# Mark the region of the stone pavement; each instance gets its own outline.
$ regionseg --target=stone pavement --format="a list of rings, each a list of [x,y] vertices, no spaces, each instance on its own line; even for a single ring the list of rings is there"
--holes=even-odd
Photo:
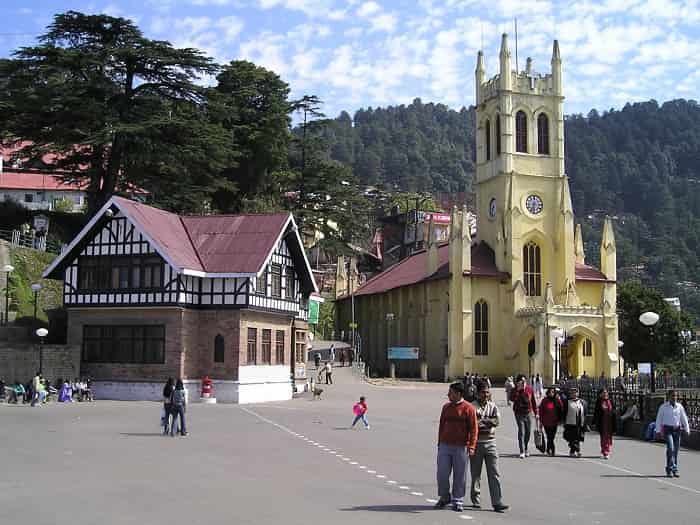
[[[506,515],[491,512],[484,478],[481,510],[466,508],[465,513],[431,509],[435,496],[435,453],[437,420],[448,389],[446,384],[429,384],[419,388],[388,388],[360,382],[341,367],[334,370],[335,385],[319,385],[325,390],[319,402],[304,396],[293,401],[256,405],[191,405],[188,410],[188,438],[161,437],[158,429],[159,407],[156,403],[98,402],[31,408],[0,405],[0,466],[0,523],[62,524],[83,525],[200,523],[213,524],[391,524],[398,520],[411,524],[454,524],[464,521],[487,524],[605,524],[650,523],[697,524],[700,507],[700,453],[682,450],[680,461],[682,478],[669,480],[663,477],[664,447],[633,440],[616,440],[611,461],[598,460],[597,434],[590,434],[584,446],[584,459],[549,458],[536,454],[525,460],[516,458],[515,427],[510,409],[502,407],[504,423],[498,431],[504,499],[512,508]],[[351,406],[361,394],[367,397],[371,430],[347,429],[352,419]],[[562,440],[558,452],[566,452]]]

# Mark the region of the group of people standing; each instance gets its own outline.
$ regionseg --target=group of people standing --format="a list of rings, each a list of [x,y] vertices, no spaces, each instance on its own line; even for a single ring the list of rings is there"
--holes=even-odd
[[[183,437],[188,435],[186,428],[186,420],[185,415],[188,402],[188,397],[187,392],[181,379],[179,379],[175,382],[173,378],[169,377],[163,389],[163,409],[161,417],[161,424],[163,428],[163,436],[169,433],[173,437],[178,433]],[[179,417],[179,429],[177,425]]]
[[[21,399],[23,403],[31,403],[31,407],[40,406],[49,401],[52,396],[57,396],[59,402],[86,401],[92,401],[91,382],[89,378],[81,379],[76,378],[72,381],[60,379],[55,383],[59,386],[58,390],[41,372],[36,372],[33,378],[25,384],[16,380],[8,386],[0,379],[0,401],[5,401],[16,405]]]

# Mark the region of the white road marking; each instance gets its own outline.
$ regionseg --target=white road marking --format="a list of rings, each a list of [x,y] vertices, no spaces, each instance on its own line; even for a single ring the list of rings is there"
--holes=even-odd
[[[396,484],[397,482],[393,480],[388,480],[387,483],[390,484]]]
[[[623,468],[614,466],[608,463],[604,463],[584,458],[578,459],[580,460],[591,463],[614,470],[638,476],[645,479],[684,490],[696,494],[700,494],[700,490],[698,490],[668,481],[664,479],[652,478],[646,476],[638,472]]]
[[[461,518],[459,519],[469,520],[473,520],[473,517],[468,515],[463,514],[459,516]]]
[[[372,474],[376,474],[376,470],[367,470],[368,473]]]
[[[418,496],[422,496],[425,495],[421,492],[411,492],[411,495]]]
[[[426,502],[434,504],[437,503],[438,500],[429,498],[426,498]]]
[[[329,450],[330,455],[331,454],[335,454],[337,452],[333,450]]]
[[[350,460],[350,458],[342,458],[344,461],[349,462]]]
[[[386,478],[386,475],[378,474],[377,473],[376,477],[382,479]]]
[[[410,488],[411,487],[407,486],[403,485],[405,486],[400,486],[398,487],[402,490],[409,490]]]
[[[356,465],[359,463],[357,462],[353,461],[349,463],[352,465]]]
[[[367,467],[363,465],[359,466],[360,469],[366,469]]]

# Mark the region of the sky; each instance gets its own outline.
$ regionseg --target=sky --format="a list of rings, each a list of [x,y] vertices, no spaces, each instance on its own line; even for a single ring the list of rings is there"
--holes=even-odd
[[[549,73],[553,38],[559,39],[564,72],[565,113],[587,113],[591,109],[619,109],[627,102],[655,99],[660,102],[676,98],[697,99],[700,80],[700,0],[573,0],[569,1],[529,0],[114,0],[110,1],[0,0],[0,57],[9,57],[14,49],[31,43],[43,32],[55,13],[71,10],[125,17],[135,22],[148,38],[168,40],[178,47],[197,47],[221,63],[243,58],[274,71],[290,85],[292,98],[314,93],[323,101],[326,115],[335,116],[344,109],[352,115],[356,109],[410,103],[415,98],[459,108],[474,104],[474,73],[477,50],[484,49],[488,78],[498,73],[498,54],[501,33],[508,32],[515,60],[513,20],[517,17],[519,66],[523,70],[526,57],[531,56],[536,73]]]

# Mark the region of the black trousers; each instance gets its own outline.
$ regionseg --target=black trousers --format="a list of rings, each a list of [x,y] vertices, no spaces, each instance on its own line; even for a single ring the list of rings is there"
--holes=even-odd
[[[546,452],[550,452],[553,456],[555,453],[555,438],[557,431],[557,426],[548,427],[550,426],[545,426],[544,429],[546,436],[547,443],[546,444]]]
[[[332,377],[332,373],[328,373],[327,371],[326,376],[326,384],[333,384]]]

